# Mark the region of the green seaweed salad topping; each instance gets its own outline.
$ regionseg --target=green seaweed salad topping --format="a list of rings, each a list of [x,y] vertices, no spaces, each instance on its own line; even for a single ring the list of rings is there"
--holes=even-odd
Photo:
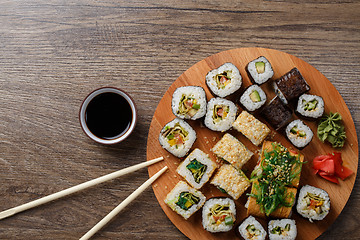
[[[337,148],[342,148],[344,145],[346,137],[346,133],[344,129],[344,126],[341,121],[342,121],[342,116],[338,113],[333,113],[329,112],[331,113],[322,118],[319,123],[317,130],[317,135],[319,139],[323,142],[327,141],[332,144],[332,147]]]
[[[296,180],[299,179],[301,170],[303,164],[300,160],[300,155],[292,156],[287,148],[283,147],[281,144],[273,143],[273,151],[264,151],[264,157],[259,166],[255,168],[251,175],[251,181],[254,185],[255,191],[247,195],[255,198],[257,203],[261,206],[261,211],[265,213],[267,217],[278,208],[283,206],[291,208],[295,200],[294,192],[287,192],[287,188]]]

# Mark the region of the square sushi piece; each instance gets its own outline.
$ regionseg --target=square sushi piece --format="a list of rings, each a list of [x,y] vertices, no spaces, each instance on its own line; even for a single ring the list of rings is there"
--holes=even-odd
[[[206,83],[211,92],[215,95],[222,98],[230,95],[237,91],[241,87],[242,83],[242,79],[241,75],[239,71],[235,65],[231,63],[225,63],[218,68],[214,69],[207,73],[206,78]]]
[[[247,149],[243,143],[242,143],[235,137],[230,134],[226,133],[214,146],[211,150],[218,157],[226,161],[231,164],[235,167],[240,170],[243,165],[253,156],[253,153]]]
[[[233,199],[237,200],[246,190],[251,185],[249,180],[246,176],[242,171],[235,168],[232,165],[228,164],[223,164],[218,170],[214,176],[211,181],[211,184],[215,185],[219,190],[230,195]]]
[[[274,81],[274,88],[276,93],[285,104],[287,104],[292,100],[296,99],[301,95],[306,92],[310,90],[310,87],[305,80],[297,68],[294,68],[282,76],[278,79]]]
[[[267,127],[268,126],[257,119],[252,115],[246,111],[242,111],[242,112],[237,118],[233,124],[233,128],[240,132],[251,141],[254,145],[258,146],[259,145],[263,142],[270,132],[270,129]]]
[[[289,219],[281,219],[279,220],[273,220],[269,221],[268,227],[269,239],[272,240],[295,240],[297,235],[297,229],[295,220]]]
[[[185,219],[187,219],[198,210],[202,207],[206,200],[206,197],[199,191],[194,188],[190,187],[187,183],[183,181],[179,181],[177,185],[168,193],[166,197],[165,202],[170,208]]]
[[[285,126],[291,120],[292,116],[292,110],[286,105],[282,102],[278,96],[277,96],[272,99],[268,105],[264,106],[261,112],[261,114],[272,127],[276,130],[278,130]]]
[[[274,73],[274,72],[270,63],[264,56],[260,56],[260,57],[252,61],[247,65],[246,70],[252,82],[253,82],[260,85],[266,82],[271,78],[273,77]]]
[[[178,174],[185,178],[185,179],[193,188],[200,189],[209,179],[217,167],[217,165],[212,161],[208,155],[199,149],[194,149],[178,167],[177,170]]]
[[[188,152],[191,148],[196,139],[196,133],[194,129],[185,121],[176,117],[175,119],[166,124],[165,125],[160,132],[159,137],[159,142],[162,147],[166,150],[172,154],[177,157],[184,157]]]

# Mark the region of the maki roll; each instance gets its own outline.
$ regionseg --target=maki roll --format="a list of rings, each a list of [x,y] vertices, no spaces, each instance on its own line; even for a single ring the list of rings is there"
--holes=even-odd
[[[249,180],[246,176],[242,171],[235,168],[231,165],[229,164],[225,164],[220,167],[220,168],[216,173],[212,179],[210,183],[217,187],[221,192],[226,193],[232,197],[233,199],[237,200],[246,190],[251,185]]]
[[[245,239],[246,240],[265,240],[267,234],[263,227],[253,216],[250,216],[244,220],[239,226],[238,229],[239,234],[240,232],[241,237]]]
[[[264,107],[261,112],[262,115],[271,126],[277,130],[278,130],[287,124],[290,120],[292,116],[292,110],[281,101],[277,95],[276,97],[275,97],[271,100],[269,104]]]
[[[185,178],[185,179],[193,188],[199,189],[207,182],[215,170],[217,166],[210,158],[208,155],[199,149],[194,149],[179,166],[177,169],[178,174]]]
[[[254,155],[251,151],[247,149],[245,145],[242,143],[235,137],[230,134],[226,133],[214,146],[211,150],[216,156],[226,161],[231,164],[238,169],[242,169],[240,168]]]
[[[313,119],[317,119],[321,117],[323,115],[324,111],[324,102],[322,97],[314,95],[306,94],[302,94],[299,98],[296,110],[297,113],[306,118]]]
[[[177,157],[182,157],[186,155],[192,146],[196,139],[196,132],[188,123],[180,119],[176,118],[165,125],[160,132],[159,137],[159,142],[161,146],[172,154]]]
[[[264,56],[262,56],[252,61],[247,65],[246,70],[252,82],[253,82],[260,85],[266,82],[271,78],[273,77],[274,73],[274,72],[270,63]]]
[[[274,88],[276,93],[285,104],[287,104],[292,100],[296,99],[301,95],[306,92],[310,90],[310,87],[305,80],[297,68],[294,68],[288,72],[278,79],[274,81]]]
[[[272,240],[295,240],[297,235],[297,229],[296,225],[295,220],[289,219],[283,219],[279,220],[271,220],[269,223],[268,227],[269,239]]]
[[[208,87],[214,95],[221,97],[225,97],[237,91],[241,87],[242,83],[242,78],[239,71],[236,67],[236,66],[231,63],[226,63],[216,69],[211,70],[206,76],[206,83]]]
[[[255,84],[248,87],[244,92],[240,98],[240,102],[247,110],[251,112],[256,110],[262,107],[265,103],[267,98],[265,92],[259,86]]]
[[[207,106],[207,110],[204,122],[205,126],[214,131],[225,131],[229,130],[232,126],[232,124],[235,120],[238,107],[231,101],[225,99],[219,98],[213,98],[208,102]]]
[[[295,147],[299,148],[303,148],[307,146],[311,141],[312,140],[313,134],[312,130],[305,124],[300,120],[295,120],[288,124],[285,131],[286,135],[289,140]]]
[[[232,229],[236,219],[236,209],[235,204],[233,200],[229,198],[212,198],[207,200],[204,205],[202,211],[202,222],[204,229],[208,231],[213,233],[218,232],[226,232]]]
[[[261,122],[252,115],[247,112],[248,111],[243,111],[237,118],[235,122],[233,123],[233,127],[238,131],[240,132],[246,137],[255,145],[257,146],[261,144],[270,132],[270,130],[265,124]]]
[[[322,220],[326,217],[330,210],[330,199],[328,194],[325,190],[308,185],[301,188],[298,199],[298,202],[296,208],[297,212],[302,216],[309,219],[310,222],[313,222],[313,220]]]
[[[185,87],[180,87],[175,90],[172,96],[172,110],[175,116],[182,119],[188,119],[195,120],[204,116],[206,112],[206,96],[205,92],[203,88],[198,86],[183,86]]]
[[[174,211],[185,219],[187,219],[194,213],[202,207],[206,200],[206,197],[199,191],[191,187],[184,181],[180,181],[166,196],[165,203]]]

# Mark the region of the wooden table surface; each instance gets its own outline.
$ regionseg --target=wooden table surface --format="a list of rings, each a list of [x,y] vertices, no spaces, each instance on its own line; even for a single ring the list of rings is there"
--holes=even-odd
[[[128,166],[145,161],[148,129],[156,107],[168,87],[187,69],[197,62],[215,53],[239,47],[260,47],[277,49],[296,56],[311,64],[325,75],[339,91],[349,108],[355,123],[358,138],[360,130],[360,60],[360,1],[316,1],[310,0],[242,1],[223,0],[211,1],[157,1],[153,0],[139,1],[39,1],[0,1],[0,211],[22,204]],[[134,173],[0,221],[0,239],[78,239],[148,178],[147,170],[143,169]],[[100,145],[87,138],[80,128],[78,112],[82,101],[89,92],[101,86],[112,86],[122,88],[134,98],[138,109],[138,123],[134,132],[126,141],[114,146]],[[149,188],[108,225],[95,235],[93,239],[187,239],[168,219],[160,207],[151,188]],[[348,203],[336,221],[319,239],[360,239],[360,190],[358,177]]]

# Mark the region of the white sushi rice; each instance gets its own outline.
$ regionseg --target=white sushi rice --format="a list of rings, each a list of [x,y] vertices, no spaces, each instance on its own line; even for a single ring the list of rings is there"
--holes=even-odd
[[[246,240],[265,240],[267,234],[265,230],[261,224],[252,216],[250,216],[244,220],[238,228],[240,235]]]
[[[196,132],[186,121],[176,118],[170,122],[166,124],[160,132],[159,137],[159,142],[161,146],[172,154],[177,157],[182,157],[186,155],[191,148],[196,139]],[[165,131],[166,132],[167,128],[172,128],[176,126],[177,125],[179,125],[188,133],[186,138],[184,139],[185,143],[179,146],[175,145],[171,146],[170,142],[169,144],[168,138],[164,136]]]
[[[234,122],[236,118],[236,114],[238,109],[236,105],[231,101],[221,98],[213,98],[208,102],[207,106],[207,110],[204,121],[205,126],[214,131],[219,131],[223,132],[228,130],[232,127],[232,123]],[[215,119],[214,116],[214,108],[217,106],[221,106],[224,108],[228,108],[228,112],[226,116],[221,118]]]
[[[306,94],[304,94],[299,97],[299,98],[296,111],[303,116],[311,118],[318,118],[322,116],[324,112],[324,102],[322,97],[314,95]],[[305,103],[316,100],[317,102],[317,104],[315,108],[311,110],[305,110],[304,107],[304,103]]]
[[[214,220],[211,213],[211,208],[213,208],[216,204],[223,205],[229,205],[229,209],[232,214],[236,219],[236,209],[235,204],[233,200],[229,198],[214,198],[207,200],[203,207],[202,212],[202,223],[205,230],[215,233],[216,232],[225,232],[229,231],[233,228],[233,224],[229,225],[225,225],[225,221],[223,221],[219,223],[214,222]]]
[[[312,139],[313,135],[313,133],[311,129],[300,120],[298,119],[299,120],[295,120],[289,123],[285,130],[286,134],[286,135],[293,145],[299,148],[302,148],[309,144]],[[295,127],[300,131],[304,131],[306,135],[303,137],[298,136],[297,134],[294,134],[290,131]]]
[[[328,194],[325,190],[308,185],[306,185],[302,187],[300,191],[296,208],[298,213],[304,217],[309,219],[310,222],[313,222],[313,220],[322,220],[326,217],[330,210],[330,199]],[[308,197],[305,197],[309,194],[308,193],[312,194],[324,200],[323,204],[320,207],[320,213],[316,212],[317,211],[313,208],[309,208],[310,201]]]
[[[200,118],[204,116],[206,112],[206,94],[203,88],[198,86],[183,86],[185,87],[180,87],[175,90],[172,96],[172,110],[175,116],[182,119],[188,119],[195,120]],[[191,116],[187,113],[183,113],[179,112],[180,105],[180,101],[183,96],[185,96],[193,98],[196,100],[196,104],[200,104],[200,108],[197,111],[193,116]]]
[[[274,72],[270,63],[265,57],[262,56],[252,61],[247,65],[247,69],[249,73],[254,81],[256,83],[260,85],[264,83],[274,76]],[[257,62],[264,62],[265,64],[265,70],[263,73],[259,73],[257,72],[255,64]]]
[[[199,149],[194,149],[179,166],[177,169],[178,174],[185,178],[186,181],[193,187],[197,189],[200,189],[209,179],[215,170],[217,166],[210,158],[208,154],[205,153]],[[199,183],[195,181],[195,179],[193,173],[187,167],[193,160],[197,160],[200,163],[206,166],[206,169],[204,173],[200,179]]]
[[[297,230],[295,220],[289,219],[282,219],[280,220],[272,220],[269,222],[268,229],[269,239],[272,240],[295,240],[297,235]],[[274,228],[279,227],[283,230],[281,234],[273,233],[272,232]],[[290,229],[289,231],[285,230],[285,228],[288,223],[290,225]]]
[[[225,97],[237,91],[241,87],[242,83],[242,79],[241,75],[239,71],[235,65],[231,63],[226,63],[216,69],[211,70],[206,76],[206,84],[215,95],[221,97]],[[226,71],[228,72],[228,76],[231,80],[231,82],[223,88],[219,88],[217,84],[216,79],[217,75],[224,73]]]
[[[240,98],[240,103],[249,111],[254,111],[258,109],[265,104],[267,98],[265,93],[261,88],[261,87],[255,84],[253,85],[252,85],[246,89]],[[260,101],[256,102],[253,101],[250,96],[251,95],[253,91],[257,91],[259,93]]]
[[[202,207],[206,200],[206,197],[199,191],[189,186],[186,182],[182,181],[181,181],[177,183],[177,184],[171,191],[171,192],[167,194],[166,199],[164,200],[167,205],[174,211],[186,219],[187,219],[194,213]],[[176,204],[178,202],[180,195],[183,192],[188,192],[201,199],[200,200],[197,204],[192,205],[189,209],[185,210],[180,207]]]

